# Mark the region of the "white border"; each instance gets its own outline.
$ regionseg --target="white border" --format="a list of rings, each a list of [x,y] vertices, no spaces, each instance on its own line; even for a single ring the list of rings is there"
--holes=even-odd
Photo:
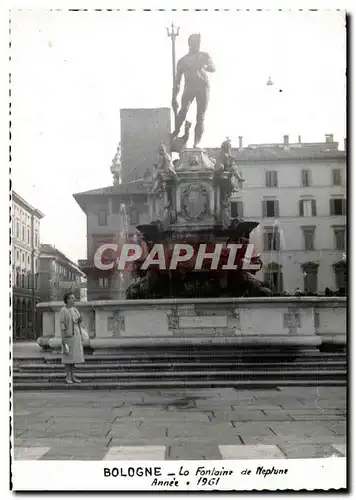
[[[186,491],[249,491],[253,490],[260,491],[268,490],[272,491],[288,489],[298,490],[329,489],[346,488],[346,458],[325,458],[323,459],[232,460],[206,461],[129,461],[42,461],[14,461],[14,491],[54,491],[58,490],[71,491],[93,490],[106,491],[135,491],[139,489],[146,492],[165,491],[173,492]],[[229,475],[214,475],[213,470],[219,472],[228,472]],[[167,481],[168,485],[157,484],[153,481]],[[146,468],[150,469],[149,475],[143,475]],[[152,475],[156,470],[156,476]]]
[[[11,8],[43,8],[47,9],[52,8],[66,9],[71,8],[84,8],[88,9],[97,8],[139,8],[149,8],[153,9],[174,7],[185,8],[238,8],[255,8],[274,9],[278,8],[303,9],[317,8],[324,9],[345,9],[352,13],[354,3],[349,0],[322,0],[310,2],[306,0],[292,1],[278,0],[266,2],[251,0],[221,0],[213,2],[209,0],[180,0],[174,4],[163,0],[139,1],[135,0],[24,0],[6,0],[0,3],[0,69],[0,115],[3,125],[0,129],[3,140],[0,140],[0,155],[1,161],[0,176],[1,196],[0,222],[2,233],[7,240],[8,222],[8,175],[7,171],[8,159],[8,69],[7,61],[8,55],[8,26],[7,11]],[[8,246],[4,244],[1,248],[0,263],[1,273],[0,278],[3,285],[1,289],[3,307],[0,309],[3,347],[1,353],[4,359],[0,364],[2,372],[1,377],[3,397],[6,408],[9,394],[8,347],[8,332],[9,318],[7,306],[8,302],[8,278],[9,274],[8,261]],[[9,470],[8,463],[9,423],[7,411],[2,411],[1,440],[0,445],[4,455],[2,462],[2,475],[4,479],[1,483],[5,491],[8,491],[8,484]],[[351,231],[352,221],[356,221],[356,206],[350,195],[352,214],[349,219]],[[354,131],[348,139],[349,145],[354,144]],[[353,41],[350,40],[350,48],[351,54],[355,54]],[[355,191],[354,186],[356,176],[354,174],[350,190]],[[354,359],[354,351],[353,346],[349,358]],[[353,75],[349,74],[349,82],[354,81]],[[350,160],[349,173],[354,169]],[[349,332],[353,332],[350,324]],[[354,302],[353,294],[350,298]],[[350,310],[356,308],[351,306]],[[353,110],[349,109],[350,114]]]

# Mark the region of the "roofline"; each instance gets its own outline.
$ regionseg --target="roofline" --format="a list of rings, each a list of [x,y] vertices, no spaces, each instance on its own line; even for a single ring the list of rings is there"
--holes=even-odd
[[[44,218],[45,216],[46,215],[39,210],[31,205],[15,191],[12,188],[12,200],[22,205],[25,209],[29,211],[34,215],[35,215],[40,219]]]
[[[169,110],[171,109],[167,106],[160,106],[162,107],[144,108],[120,108],[120,113],[123,111],[148,111],[165,110]]]
[[[66,256],[65,254],[56,248],[51,246],[48,244],[41,244],[43,245],[50,246],[54,253],[50,253],[50,251],[48,251],[44,250],[43,252],[40,246],[40,251],[39,258],[44,258],[46,259],[51,258],[56,261],[61,260],[66,262],[69,266],[77,271],[82,277],[86,276],[80,268],[78,264],[77,264]]]
[[[104,193],[106,192],[98,193],[90,191],[85,192],[77,193],[72,195],[75,200],[85,214],[86,214],[86,201],[92,197],[94,198],[98,197],[119,196],[123,198],[129,197],[134,195],[147,196],[147,193],[140,191],[134,191],[127,193]]]
[[[303,148],[287,147],[286,149],[278,145],[274,148],[271,146],[270,148],[258,147],[245,147],[241,149],[237,147],[232,147],[232,152],[242,153],[251,151],[256,152],[256,151],[260,152],[260,157],[241,159],[237,157],[237,161],[258,161],[262,162],[271,160],[276,161],[283,161],[287,160],[296,161],[303,161],[307,159],[313,160],[328,159],[336,158],[337,159],[346,157],[348,153],[344,150],[319,150],[311,153],[309,148],[308,154],[297,156],[296,152],[303,152]],[[273,158],[263,156],[265,151],[270,151],[272,150],[285,153],[285,156],[277,156]],[[220,152],[220,147],[207,147],[203,150],[210,152]],[[289,151],[293,151],[295,154],[287,156]]]

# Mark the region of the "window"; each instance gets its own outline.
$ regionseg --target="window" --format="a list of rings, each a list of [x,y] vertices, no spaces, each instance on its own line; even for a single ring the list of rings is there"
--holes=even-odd
[[[303,187],[307,187],[311,185],[311,171],[309,170],[302,170],[302,185]]]
[[[316,293],[318,288],[318,264],[312,263],[307,263],[303,265],[302,265],[304,280],[304,292],[307,293]]]
[[[22,262],[26,261],[25,260],[25,256],[24,253],[21,254],[22,258]]]
[[[27,230],[27,244],[30,245],[30,231],[28,227]]]
[[[272,263],[267,266],[266,271],[264,275],[264,281],[268,283],[268,285],[272,291],[272,292],[277,293],[283,293],[283,276],[282,267],[278,264]]]
[[[335,264],[334,263],[335,281],[336,289],[339,290],[343,288],[346,289],[347,282],[346,281],[346,264],[343,262],[339,262]]]
[[[130,218],[130,224],[133,225],[139,224],[139,213],[137,209],[135,208],[130,208],[129,216]]]
[[[98,213],[98,225],[101,226],[106,226],[108,223],[108,215],[107,210],[104,209],[100,209]]]
[[[21,275],[21,287],[24,288],[25,288],[25,275],[23,272]]]
[[[300,200],[299,203],[299,215],[303,217],[314,216],[316,216],[316,200],[312,199],[307,199],[309,200]]]
[[[314,250],[315,232],[315,227],[304,227],[306,228],[302,228],[304,240],[304,249],[307,250]]]
[[[345,228],[335,228],[334,231],[335,245],[335,249],[340,250],[344,250],[346,246],[346,241],[345,243],[346,237],[346,232]]]
[[[101,277],[103,278],[98,278],[98,284],[99,288],[109,288],[109,278],[107,277]]]
[[[266,187],[277,187],[278,185],[277,171],[266,171]]]
[[[27,259],[27,263],[30,264],[30,256],[28,255]]]
[[[25,242],[25,228],[23,224],[22,227],[22,241]]]
[[[279,215],[279,204],[278,200],[263,200],[263,216],[266,217],[278,217]]]
[[[35,247],[37,248],[39,244],[38,237],[38,232],[39,231],[35,230]]]
[[[335,199],[330,199],[330,215],[345,215],[346,213],[346,200],[342,198],[333,198]]]
[[[16,250],[16,259],[17,261],[20,260],[20,255],[19,250]]]
[[[243,217],[243,201],[235,201],[230,203],[230,213],[232,218]]]
[[[341,184],[341,170],[339,169],[333,169],[332,172],[332,184],[335,186],[340,186]]]
[[[123,203],[122,202],[122,198],[118,197],[113,197],[111,201],[112,212],[115,213],[121,213],[122,211],[122,207]]]
[[[16,238],[20,238],[20,225],[19,221],[16,221]]]
[[[264,251],[279,251],[280,249],[280,234],[277,228],[265,228],[264,239]]]

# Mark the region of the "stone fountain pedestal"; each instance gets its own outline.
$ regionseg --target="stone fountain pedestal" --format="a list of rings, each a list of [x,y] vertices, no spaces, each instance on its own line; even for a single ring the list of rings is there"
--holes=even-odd
[[[77,304],[90,338],[86,345],[98,352],[119,349],[124,347],[167,346],[242,346],[289,349],[293,348],[302,349],[319,348],[322,344],[337,347],[346,346],[346,298],[306,297],[269,297],[265,298],[177,299],[147,300],[98,301]],[[60,302],[38,304],[42,317],[43,335],[37,340],[40,347],[58,350],[61,340],[59,317],[62,306]]]

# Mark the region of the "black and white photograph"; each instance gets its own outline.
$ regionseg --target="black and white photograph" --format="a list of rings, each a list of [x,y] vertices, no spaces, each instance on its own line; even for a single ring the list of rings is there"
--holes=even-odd
[[[10,218],[10,279],[11,489],[15,491],[130,491],[157,492],[314,490],[347,489],[347,301],[348,294],[347,43],[347,11],[334,9],[242,10],[44,9],[10,9],[9,14],[11,163]]]

